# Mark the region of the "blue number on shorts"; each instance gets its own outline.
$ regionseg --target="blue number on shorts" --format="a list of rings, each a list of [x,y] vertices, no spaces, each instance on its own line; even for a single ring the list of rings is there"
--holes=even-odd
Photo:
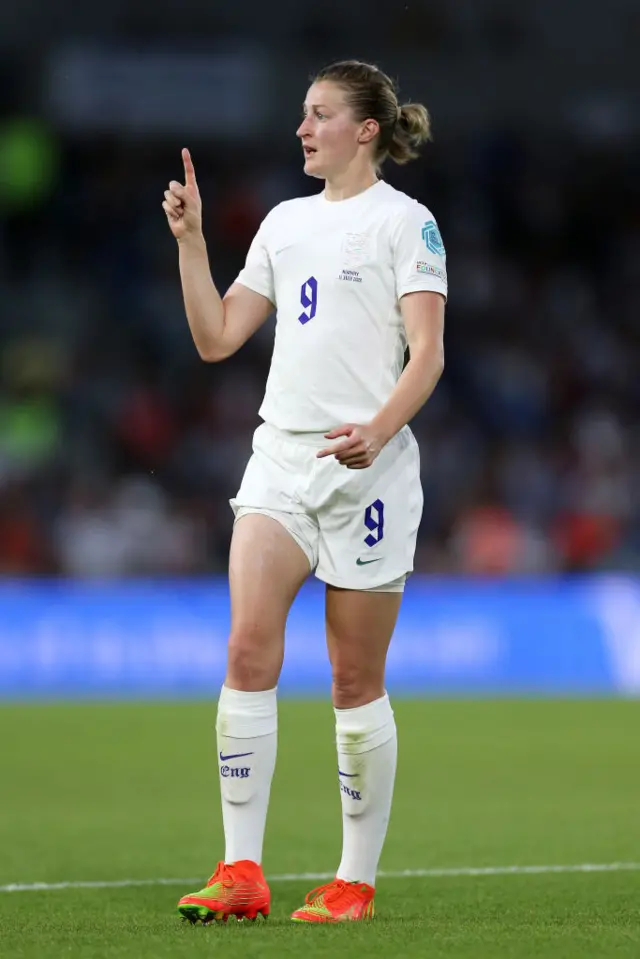
[[[301,304],[309,313],[305,312],[301,313],[298,318],[300,323],[304,324],[313,319],[316,314],[318,293],[318,284],[316,278],[311,276],[303,284],[301,288]]]
[[[368,547],[372,547],[382,540],[384,533],[384,504],[380,499],[376,499],[373,503],[366,508],[364,520],[365,526],[372,532],[364,538],[364,542]]]

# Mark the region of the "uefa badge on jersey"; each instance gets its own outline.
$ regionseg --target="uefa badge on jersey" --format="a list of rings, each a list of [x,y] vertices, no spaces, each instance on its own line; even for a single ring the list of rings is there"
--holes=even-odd
[[[428,220],[424,225],[421,232],[422,238],[427,248],[431,253],[442,256],[446,256],[443,240],[435,220]]]

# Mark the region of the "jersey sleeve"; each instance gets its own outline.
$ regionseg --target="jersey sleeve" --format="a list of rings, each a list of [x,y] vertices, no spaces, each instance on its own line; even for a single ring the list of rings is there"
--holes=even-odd
[[[264,296],[275,305],[275,289],[272,265],[268,249],[267,241],[269,216],[267,216],[260,226],[249,248],[244,266],[236,278],[236,282]]]
[[[442,238],[435,219],[428,209],[420,204],[416,204],[411,208],[404,210],[398,220],[392,235],[393,257],[397,299],[410,292],[423,291],[433,291],[447,297],[446,253]]]

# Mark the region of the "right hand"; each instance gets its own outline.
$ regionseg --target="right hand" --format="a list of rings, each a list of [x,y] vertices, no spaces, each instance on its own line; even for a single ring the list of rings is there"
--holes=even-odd
[[[162,207],[165,212],[170,229],[174,237],[178,240],[182,240],[190,236],[196,236],[202,233],[202,204],[196,180],[194,167],[188,149],[182,149],[182,155],[185,177],[185,185],[175,181],[171,181],[168,188],[165,192]]]

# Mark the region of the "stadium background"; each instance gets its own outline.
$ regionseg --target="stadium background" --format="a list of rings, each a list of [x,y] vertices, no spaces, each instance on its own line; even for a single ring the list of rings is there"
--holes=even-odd
[[[636,959],[640,953],[640,848],[638,738],[640,679],[640,299],[639,10],[637,0],[325,0],[318,4],[249,0],[111,0],[107,3],[21,0],[0,4],[0,951],[8,959],[266,959],[370,956],[374,959]],[[436,139],[418,163],[385,172],[392,183],[425,201],[437,216],[447,244],[450,281],[444,378],[414,425],[422,453],[426,505],[414,577],[409,583],[388,668],[400,747],[393,811],[376,890],[377,921],[309,930],[288,921],[312,885],[331,875],[340,854],[340,813],[320,585],[309,581],[291,611],[279,710],[279,750],[265,843],[265,868],[274,892],[270,923],[192,929],[177,922],[177,897],[201,886],[223,849],[213,725],[229,620],[225,574],[233,495],[248,454],[269,360],[272,331],[265,329],[224,365],[206,366],[197,359],[182,310],[175,249],[160,206],[166,182],[181,175],[180,147],[191,147],[202,190],[213,274],[221,289],[233,279],[261,216],[278,200],[319,187],[303,177],[295,131],[309,73],[345,55],[374,60],[401,80],[401,94],[430,106]]]
[[[232,282],[263,214],[279,200],[319,188],[303,176],[295,131],[308,75],[327,61],[348,55],[372,60],[400,79],[402,97],[426,102],[432,112],[435,140],[418,163],[384,170],[388,180],[431,206],[446,238],[450,275],[445,374],[434,396],[413,424],[422,452],[425,507],[416,564],[392,657],[391,686],[398,691],[638,691],[640,687],[640,499],[639,495],[640,181],[637,142],[640,93],[634,81],[640,14],[634,0],[610,0],[605,12],[596,2],[377,2],[324,2],[320,8],[282,3],[124,2],[82,6],[26,0],[0,11],[0,347],[0,597],[0,695],[201,694],[216,688],[223,671],[227,602],[224,578],[232,516],[228,504],[245,466],[270,357],[272,331],[269,325],[227,363],[209,367],[198,360],[183,316],[175,252],[159,203],[168,178],[180,176],[180,146],[191,147],[199,176],[213,275],[220,289]],[[292,691],[326,690],[319,591],[311,583],[297,602],[283,687]]]

